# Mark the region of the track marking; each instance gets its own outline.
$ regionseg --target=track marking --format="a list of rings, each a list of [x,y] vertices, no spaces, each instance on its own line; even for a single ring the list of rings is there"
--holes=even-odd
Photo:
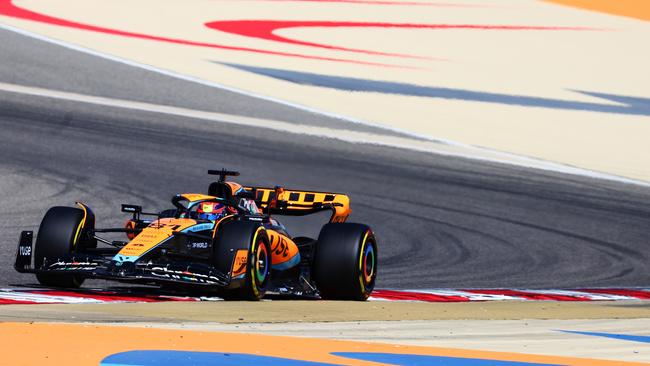
[[[220,84],[185,75],[118,57],[89,49],[0,23],[0,29],[8,30],[25,36],[98,57],[171,77],[279,104],[316,114],[349,122],[395,132],[424,141],[416,141],[404,138],[393,138],[386,136],[367,134],[350,131],[350,136],[342,136],[348,134],[348,130],[335,130],[312,127],[301,127],[298,133],[295,124],[283,123],[281,131],[295,133],[308,134],[313,136],[330,138],[350,142],[391,147],[446,156],[459,157],[474,160],[491,162],[560,173],[641,186],[650,187],[650,182],[642,181],[590,170],[518,155],[510,153],[501,152],[443,139],[438,139],[408,131],[319,110],[302,105],[267,96],[257,94]],[[275,129],[281,125],[258,127]],[[238,117],[241,123],[244,119],[253,120],[250,118]],[[225,119],[217,122],[229,123]],[[146,104],[134,102],[126,101],[127,103]],[[327,132],[319,135],[316,131]],[[367,138],[359,140],[359,136]],[[429,145],[425,149],[422,145]],[[69,95],[73,93],[63,93]],[[196,113],[202,112],[189,111]],[[166,108],[175,108],[162,106]],[[310,128],[312,133],[308,132]]]
[[[560,289],[538,290],[514,289],[467,289],[463,290],[447,289],[417,290],[394,290],[380,289],[373,292],[370,299],[382,301],[412,301],[435,302],[457,302],[514,300],[523,301],[609,301],[632,300],[650,300],[650,289],[626,288],[620,289],[608,288],[602,289],[587,289],[565,290]]]
[[[544,365],[598,366],[611,365],[642,365],[637,363],[614,360],[585,359],[561,356],[488,351],[463,348],[429,347],[281,336],[211,331],[200,331],[138,327],[121,327],[92,324],[36,323],[3,323],[0,340],[5,348],[0,362],[9,365],[101,365],[105,366],[148,365],[162,366],[191,364],[196,365],[264,365],[311,366],[348,365],[352,366],[373,365],[484,365],[505,366]]]
[[[5,83],[0,83],[0,91],[90,104],[102,106],[171,115],[220,123],[273,130],[282,132],[337,140],[357,144],[375,145],[419,152],[513,165],[527,168],[531,168],[613,181],[650,187],[650,183],[540,160],[467,146],[448,145],[443,142],[423,141],[414,139],[347,130],[294,124],[288,122],[189,109],[155,104],[58,91],[35,87],[31,87]]]
[[[13,0],[0,0],[0,15],[57,26],[124,37],[189,46],[203,47],[230,51],[247,52],[262,54],[307,59],[325,61],[341,62],[373,66],[390,67],[399,67],[398,65],[394,65],[356,60],[344,59],[310,55],[259,49],[244,47],[232,46],[223,44],[199,42],[185,39],[172,38],[140,33],[136,33],[118,29],[107,28],[89,24],[72,21],[62,18],[53,17],[48,15],[27,9],[13,3]]]
[[[375,290],[369,300],[374,301],[405,301],[428,302],[458,302],[511,301],[554,301],[567,302],[641,300],[650,301],[650,289],[624,289],[590,289],[568,290],[533,290],[499,289],[454,290],[450,289],[418,290],[389,290],[383,289]],[[138,293],[132,293],[127,290],[117,290],[113,291],[85,289],[77,290],[62,290],[17,288],[15,289],[0,289],[0,305],[19,304],[73,304],[96,303],[148,302],[183,301],[187,302],[204,301],[217,301],[222,299],[215,297],[187,297],[156,294],[157,289],[153,288],[147,294],[140,289]]]
[[[350,48],[315,42],[306,41],[278,34],[283,30],[297,28],[324,28],[335,29],[339,27],[362,28],[405,29],[432,30],[474,30],[529,31],[602,31],[603,29],[589,27],[561,26],[504,25],[500,24],[493,25],[471,24],[444,24],[399,23],[345,21],[281,20],[260,19],[226,20],[211,21],[204,24],[209,28],[236,35],[289,44],[349,52],[381,56],[430,60],[437,60],[441,61],[446,59],[425,57],[408,54],[389,53],[364,49]]]
[[[27,37],[33,38],[41,41],[57,45],[68,49],[84,53],[97,57],[170,77],[211,87],[270,102],[286,106],[311,113],[365,126],[369,126],[385,130],[390,131],[420,139],[434,141],[443,141],[427,136],[418,134],[411,131],[396,128],[333,113],[272,97],[254,93],[248,91],[186,75],[119,57],[72,44],[64,41],[51,38],[35,33],[11,26],[0,22],[0,29],[11,31]],[[445,141],[445,143],[461,145],[462,144],[451,141]]]

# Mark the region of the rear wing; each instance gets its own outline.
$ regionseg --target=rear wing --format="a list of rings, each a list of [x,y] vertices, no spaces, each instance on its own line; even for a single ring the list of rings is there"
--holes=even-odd
[[[253,193],[255,201],[259,208],[272,214],[292,216],[301,216],[328,210],[333,211],[329,222],[345,222],[351,212],[349,196],[343,194],[327,192],[319,192],[285,189],[281,189],[261,187],[245,187],[246,190]]]

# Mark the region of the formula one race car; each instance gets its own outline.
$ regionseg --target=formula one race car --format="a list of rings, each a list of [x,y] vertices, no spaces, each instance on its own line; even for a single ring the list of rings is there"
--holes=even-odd
[[[220,177],[210,185],[207,194],[178,194],[171,199],[174,208],[157,213],[145,213],[140,206],[122,204],[122,211],[132,215],[124,228],[95,228],[95,216],[89,207],[77,202],[78,207],[51,207],[43,218],[34,244],[32,231],[22,231],[14,269],[22,273],[34,273],[42,285],[57,287],[79,287],[86,278],[104,279],[117,281],[215,291],[226,299],[259,300],[267,293],[346,300],[366,300],[373,290],[377,273],[377,244],[371,229],[365,225],[345,222],[350,213],[349,198],[343,194],[245,186],[226,181],[226,176],[238,176],[237,172],[222,170],[207,173]],[[301,216],[328,210],[332,212],[329,222],[323,226],[317,239],[290,236],[284,226],[272,216],[279,215]],[[121,232],[126,234],[128,241],[106,239],[98,235]]]

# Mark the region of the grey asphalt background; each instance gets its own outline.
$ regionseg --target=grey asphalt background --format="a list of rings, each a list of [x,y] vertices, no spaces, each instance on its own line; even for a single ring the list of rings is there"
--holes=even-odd
[[[84,53],[69,50],[60,46],[23,36],[7,30],[0,29],[0,80],[7,83],[50,89],[67,92],[156,104],[213,112],[276,120],[307,125],[319,126],[326,125],[337,128],[399,136],[405,135],[370,126],[349,122],[301,110],[280,104],[260,99],[247,97],[237,93],[163,75]]]
[[[93,206],[100,224],[121,226],[126,218],[119,211],[120,203],[138,203],[151,210],[166,208],[172,195],[178,192],[204,192],[212,178],[204,174],[208,169],[225,167],[242,171],[241,183],[345,192],[351,196],[353,212],[350,221],[367,223],[374,228],[380,244],[379,288],[527,287],[532,288],[559,288],[617,286],[650,286],[650,252],[649,247],[650,189],[634,186],[468,160],[282,133],[157,114],[0,92],[0,286],[35,284],[34,277],[13,272],[12,264],[20,230],[36,229],[46,209],[54,205],[71,205],[79,199]],[[299,124],[328,125],[350,128],[349,123],[129,67],[31,39],[6,31],[0,31],[0,82],[257,117],[279,119]],[[291,222],[290,229],[302,233],[311,228]],[[311,227],[314,236],[319,228]]]

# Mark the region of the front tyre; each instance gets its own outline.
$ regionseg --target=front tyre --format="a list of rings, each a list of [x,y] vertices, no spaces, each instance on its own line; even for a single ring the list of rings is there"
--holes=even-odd
[[[36,269],[41,269],[46,262],[50,263],[59,259],[68,257],[76,248],[80,241],[82,226],[86,217],[84,210],[76,208],[66,207],[52,207],[47,212],[40,225],[34,249],[35,265]],[[35,275],[40,284],[52,287],[59,287],[76,288],[80,287],[85,278],[77,275],[40,273]]]
[[[371,229],[366,225],[350,223],[331,223],[323,226],[317,242],[313,267],[313,278],[323,299],[340,300],[353,300],[364,301],[369,297],[374,288],[377,272],[377,244]]]
[[[237,245],[241,243],[249,243],[248,248],[246,267],[242,286],[238,288],[224,291],[222,295],[227,300],[241,300],[258,301],[263,298],[270,284],[272,262],[270,242],[264,228],[256,223],[248,221],[234,221],[226,224],[220,233],[218,243],[216,243],[216,248],[224,248],[233,245]]]

